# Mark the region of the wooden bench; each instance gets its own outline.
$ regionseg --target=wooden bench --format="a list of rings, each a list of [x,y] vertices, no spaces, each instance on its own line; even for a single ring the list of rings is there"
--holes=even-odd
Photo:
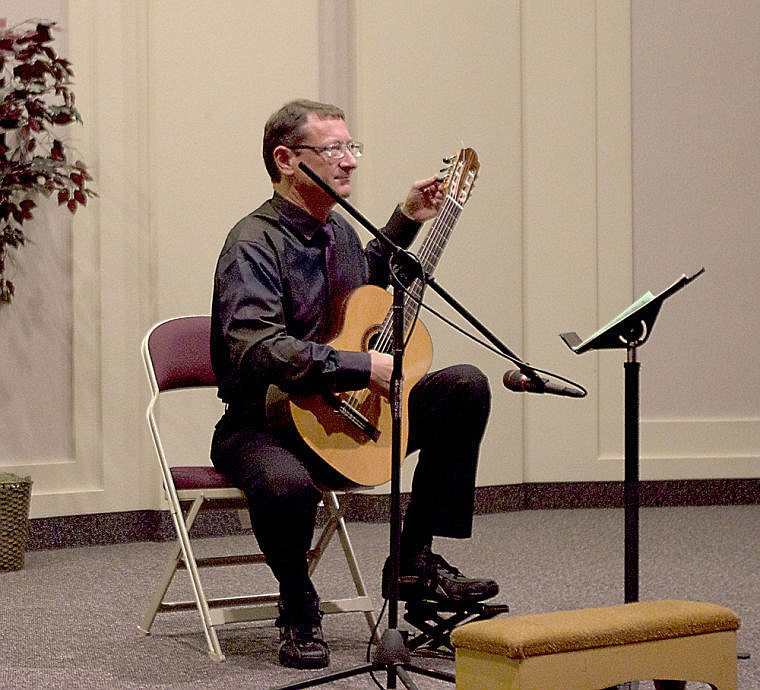
[[[495,619],[468,623],[452,631],[451,641],[456,657],[456,686],[458,690],[597,690],[637,680],[693,681],[706,683],[719,690],[737,690],[736,632],[740,623],[738,615],[726,607],[708,603],[674,600],[663,600]],[[671,683],[661,687],[679,687]]]

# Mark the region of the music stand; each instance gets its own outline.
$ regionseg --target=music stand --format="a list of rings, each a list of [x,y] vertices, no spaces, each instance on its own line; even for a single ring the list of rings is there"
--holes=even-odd
[[[640,363],[637,358],[637,349],[649,339],[656,319],[664,301],[706,271],[703,267],[691,276],[683,275],[671,285],[656,296],[648,292],[602,328],[584,341],[574,332],[559,334],[567,346],[577,354],[591,350],[627,348],[627,357],[624,365],[625,379],[625,549],[625,603],[636,602],[639,597],[639,431]]]

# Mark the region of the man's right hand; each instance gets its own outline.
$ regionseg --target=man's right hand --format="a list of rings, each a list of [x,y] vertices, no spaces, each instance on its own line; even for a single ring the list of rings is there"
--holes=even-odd
[[[392,355],[371,350],[369,353],[371,358],[371,366],[369,387],[372,391],[381,395],[387,399],[390,397],[390,390],[391,378],[393,371],[393,359]]]

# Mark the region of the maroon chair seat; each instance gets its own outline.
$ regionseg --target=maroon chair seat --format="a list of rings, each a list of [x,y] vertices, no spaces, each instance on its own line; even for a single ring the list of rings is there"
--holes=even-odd
[[[178,466],[170,468],[171,473],[175,486],[178,491],[190,490],[213,489],[231,489],[235,488],[227,478],[210,466]]]

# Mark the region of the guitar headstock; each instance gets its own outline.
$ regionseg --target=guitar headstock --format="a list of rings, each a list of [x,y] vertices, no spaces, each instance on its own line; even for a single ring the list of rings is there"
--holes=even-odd
[[[441,171],[446,173],[444,184],[446,195],[452,198],[460,205],[464,205],[469,198],[479,171],[479,163],[477,153],[471,148],[463,148],[458,151],[456,155],[443,160],[448,166]]]

